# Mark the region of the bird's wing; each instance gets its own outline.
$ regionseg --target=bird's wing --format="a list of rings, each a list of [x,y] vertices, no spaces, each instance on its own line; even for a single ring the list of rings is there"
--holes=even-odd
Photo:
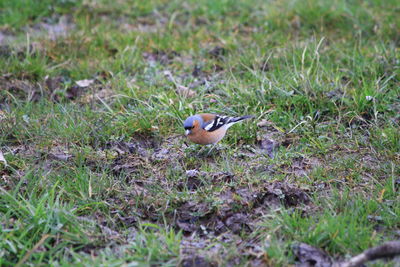
[[[215,131],[216,130],[220,128],[229,123],[230,117],[226,116],[218,116],[218,115],[212,120],[204,122],[203,129],[209,132]]]

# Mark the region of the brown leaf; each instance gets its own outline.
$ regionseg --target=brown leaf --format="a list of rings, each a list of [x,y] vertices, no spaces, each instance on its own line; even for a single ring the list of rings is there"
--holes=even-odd
[[[94,83],[94,79],[86,79],[77,81],[76,80],[76,84],[80,87],[87,87]]]

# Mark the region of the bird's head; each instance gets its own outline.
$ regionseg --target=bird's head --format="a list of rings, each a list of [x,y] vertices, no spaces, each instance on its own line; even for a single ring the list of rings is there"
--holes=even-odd
[[[184,121],[183,125],[185,130],[185,135],[189,135],[193,133],[195,130],[200,128],[203,123],[203,120],[201,116],[197,115],[194,115],[189,117]]]

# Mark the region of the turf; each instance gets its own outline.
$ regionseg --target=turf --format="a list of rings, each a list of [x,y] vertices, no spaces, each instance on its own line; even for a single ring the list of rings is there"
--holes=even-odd
[[[301,242],[322,249],[335,259],[343,259],[383,242],[400,239],[400,52],[400,22],[397,1],[292,0],[274,1],[193,0],[110,1],[74,0],[50,1],[16,0],[0,2],[0,150],[8,164],[0,161],[0,265],[75,266],[177,266],[287,266],[298,262],[292,246]],[[182,120],[200,111],[235,116],[250,114],[256,118],[233,126],[219,146],[209,156],[184,138]],[[374,266],[395,266],[395,262],[376,262]]]

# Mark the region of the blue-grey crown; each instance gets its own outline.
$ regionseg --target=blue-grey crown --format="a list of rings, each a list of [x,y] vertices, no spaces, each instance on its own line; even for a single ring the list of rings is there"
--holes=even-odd
[[[184,121],[183,125],[185,129],[189,129],[194,126],[193,125],[194,121],[197,120],[200,122],[200,125],[203,125],[203,120],[201,116],[197,115],[194,115],[189,117]]]

